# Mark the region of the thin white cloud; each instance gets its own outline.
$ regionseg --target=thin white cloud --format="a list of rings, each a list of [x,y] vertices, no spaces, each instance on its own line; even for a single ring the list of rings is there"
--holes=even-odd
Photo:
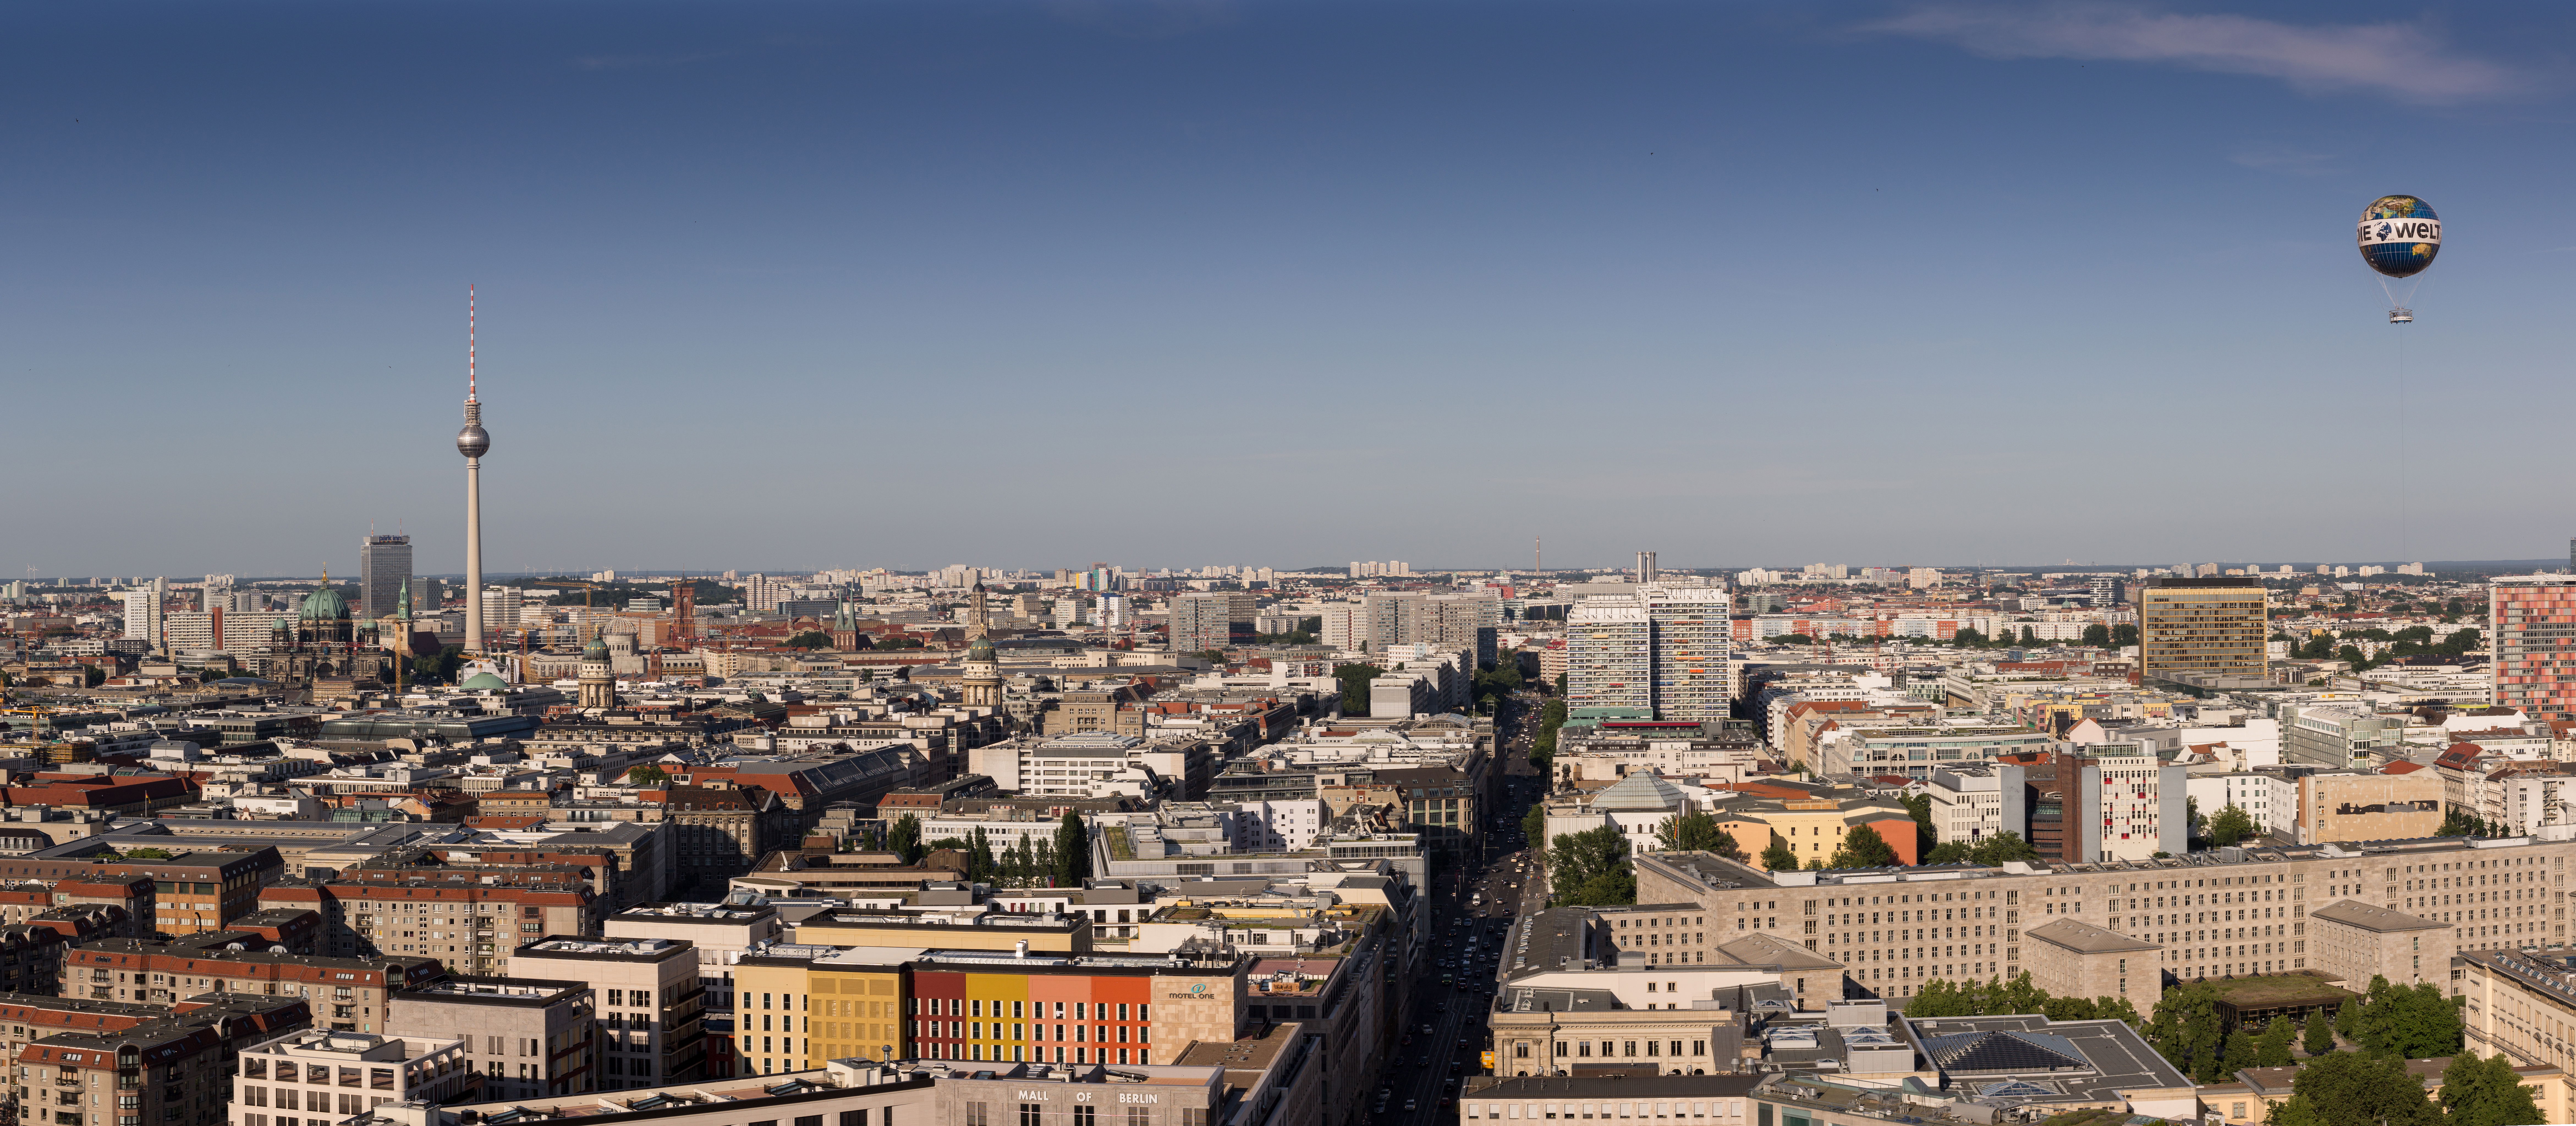
[[[2125,4],[2076,2],[2041,5],[1929,4],[1869,26],[1870,30],[1953,43],[1988,57],[2098,59],[2164,64],[2277,79],[2305,92],[2368,91],[2412,101],[2457,102],[2510,96],[2528,87],[2528,79],[2514,68],[2452,51],[2435,32],[2417,23],[2388,23],[2302,26],[2227,14],[2178,14]]]

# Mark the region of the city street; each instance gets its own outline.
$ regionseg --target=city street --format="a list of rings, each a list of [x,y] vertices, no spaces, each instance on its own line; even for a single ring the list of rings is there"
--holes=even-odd
[[[1431,949],[1413,984],[1412,1018],[1388,1053],[1377,1090],[1375,1121],[1392,1125],[1446,1122],[1455,1117],[1453,1101],[1464,1078],[1481,1073],[1481,1054],[1488,1046],[1486,1012],[1493,1002],[1501,951],[1515,916],[1544,904],[1545,892],[1535,877],[1536,865],[1521,837],[1521,817],[1542,792],[1542,780],[1527,760],[1529,735],[1519,724],[1501,724],[1513,733],[1497,752],[1505,766],[1483,834],[1485,859],[1437,877]],[[1505,717],[1534,717],[1543,697],[1525,692],[1506,705]]]

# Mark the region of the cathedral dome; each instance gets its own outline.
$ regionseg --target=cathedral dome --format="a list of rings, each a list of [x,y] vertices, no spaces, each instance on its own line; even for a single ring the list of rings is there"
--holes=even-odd
[[[298,617],[301,621],[344,621],[350,619],[351,613],[346,601],[331,587],[326,585],[317,589],[302,602]]]
[[[461,690],[471,692],[508,691],[510,686],[506,681],[493,673],[486,671],[467,678],[458,686]]]
[[[585,662],[595,662],[604,663],[610,660],[609,650],[601,636],[595,634],[582,650],[581,659]]]
[[[994,663],[998,660],[996,650],[989,638],[977,637],[970,642],[966,649],[964,660],[970,662]]]

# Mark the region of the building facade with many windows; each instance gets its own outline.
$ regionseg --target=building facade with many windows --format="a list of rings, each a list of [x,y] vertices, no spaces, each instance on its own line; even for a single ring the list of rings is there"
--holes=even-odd
[[[2576,574],[2539,574],[2497,577],[2490,582],[2490,644],[2493,705],[2518,708],[2535,721],[2576,719]]]
[[[2267,592],[2259,579],[2214,577],[2149,579],[2136,590],[2141,636],[2141,675],[2150,682],[2180,674],[2263,677],[2267,669]]]

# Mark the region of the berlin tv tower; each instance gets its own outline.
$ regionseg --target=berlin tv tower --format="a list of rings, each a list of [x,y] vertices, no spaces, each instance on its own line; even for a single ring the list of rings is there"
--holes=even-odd
[[[490,437],[481,424],[476,378],[474,288],[469,284],[469,392],[464,404],[465,424],[457,436],[457,446],[467,465],[465,649],[468,654],[479,655],[484,652],[482,601],[483,584],[480,526],[479,458],[490,449]]]

